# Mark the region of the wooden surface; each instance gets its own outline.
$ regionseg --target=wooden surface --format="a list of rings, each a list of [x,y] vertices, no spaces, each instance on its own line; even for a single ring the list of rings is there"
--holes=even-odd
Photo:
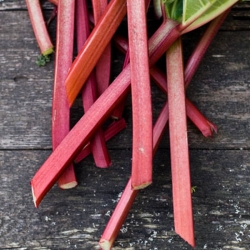
[[[0,4],[0,130],[0,249],[98,249],[98,241],[127,182],[131,169],[131,114],[129,102],[124,114],[129,127],[108,143],[113,165],[107,170],[95,168],[92,156],[76,166],[76,170],[79,184],[75,189],[63,191],[56,186],[50,191],[38,209],[34,209],[29,182],[37,170],[51,153],[51,103],[53,79],[53,61],[45,67],[38,68],[35,62],[39,53],[25,6],[25,0],[2,0]],[[250,39],[249,4],[241,3],[233,9],[214,41],[187,92],[188,96],[206,116],[218,126],[218,133],[212,138],[204,138],[198,130],[189,121],[188,125],[192,179],[192,185],[197,187],[193,197],[193,203],[197,249],[225,250],[230,249],[245,250],[250,248],[250,206],[249,202],[250,188],[250,138],[249,134],[250,124]],[[140,249],[154,250],[171,249],[192,249],[174,233],[173,223],[169,147],[168,135],[166,134],[155,157],[154,166],[154,181],[151,186],[140,192],[116,241],[113,249],[135,250]],[[155,87],[154,94],[154,112],[157,113],[164,102],[165,98]],[[81,115],[78,102],[72,112],[72,125]],[[196,38],[185,37],[185,54],[189,53],[192,47],[189,42]],[[44,4],[46,17],[51,13],[51,5]],[[54,40],[55,21],[49,29]],[[119,66],[120,58],[116,54],[113,65]]]

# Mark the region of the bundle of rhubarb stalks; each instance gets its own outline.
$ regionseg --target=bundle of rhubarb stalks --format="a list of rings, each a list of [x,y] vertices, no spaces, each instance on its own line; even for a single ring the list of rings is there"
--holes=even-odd
[[[77,178],[74,171],[74,162],[82,161],[87,155],[92,154],[96,166],[102,168],[110,167],[111,162],[106,142],[127,126],[123,116],[126,97],[131,94],[132,118],[132,161],[130,178],[118,203],[101,237],[99,244],[102,249],[111,249],[120,229],[139,190],[145,188],[152,183],[152,164],[154,155],[164,133],[169,132],[171,163],[173,206],[175,231],[192,246],[195,247],[192,205],[191,182],[187,130],[187,116],[207,138],[217,131],[216,126],[206,119],[190,100],[185,95],[185,91],[192,79],[206,51],[231,8],[238,0],[110,0],[94,0],[86,2],[86,0],[50,0],[54,5],[53,18],[56,18],[56,44],[53,45],[49,36],[39,0],[26,0],[28,10],[34,33],[41,51],[38,64],[42,65],[48,61],[50,54],[55,53],[54,87],[52,109],[52,144],[53,152],[35,174],[31,182],[34,203],[37,207],[56,182],[63,189],[72,188],[77,185]],[[182,36],[206,24],[206,29],[186,63],[183,66]],[[152,94],[151,89],[152,84],[156,84],[166,96],[167,100],[155,122],[153,122]],[[111,44],[116,46],[124,55],[123,69],[111,83]],[[76,99],[81,98],[85,115],[70,129],[70,110]],[[149,9],[153,9],[156,21],[161,23],[149,38],[147,14]],[[126,36],[117,35],[117,30],[121,27],[121,23],[126,24]],[[165,70],[155,67],[160,58],[164,60]],[[104,130],[103,124],[109,124]],[[77,48],[73,48],[76,40]]]

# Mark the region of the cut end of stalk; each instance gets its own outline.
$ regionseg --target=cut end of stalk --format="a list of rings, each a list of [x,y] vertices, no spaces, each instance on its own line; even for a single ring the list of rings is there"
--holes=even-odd
[[[36,196],[35,196],[33,187],[31,185],[32,193],[33,201],[36,208],[38,208],[39,203],[37,201]]]
[[[52,48],[49,48],[46,50],[42,52],[43,57],[44,56],[47,56],[53,53],[54,53],[54,47],[50,47]]]
[[[133,186],[132,184],[132,189],[134,190],[138,190],[143,189],[150,185],[152,182],[153,181],[145,183],[144,183],[138,186]]]
[[[196,246],[193,232],[188,233],[182,232],[177,232],[179,231],[175,229],[176,233],[184,240],[190,245],[194,248],[196,247],[194,246]]]
[[[61,184],[60,187],[62,189],[70,189],[76,187],[78,185],[77,181],[73,181],[65,184]]]
[[[99,242],[99,246],[100,246],[102,250],[110,250],[112,246],[112,242],[108,241],[109,240],[103,239],[101,238]]]

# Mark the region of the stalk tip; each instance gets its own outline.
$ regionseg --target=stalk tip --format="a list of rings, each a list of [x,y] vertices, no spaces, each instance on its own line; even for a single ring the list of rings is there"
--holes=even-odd
[[[37,201],[34,191],[33,186],[31,186],[32,194],[34,204],[37,209],[39,204]]]
[[[72,181],[64,184],[60,184],[60,188],[63,189],[70,189],[76,187],[78,185],[77,181]]]
[[[99,246],[100,246],[102,250],[110,250],[112,245],[111,242],[105,239],[101,238],[99,242]]]
[[[152,181],[148,182],[147,182],[137,186],[132,185],[132,189],[134,190],[138,190],[143,189],[150,185],[152,182]]]

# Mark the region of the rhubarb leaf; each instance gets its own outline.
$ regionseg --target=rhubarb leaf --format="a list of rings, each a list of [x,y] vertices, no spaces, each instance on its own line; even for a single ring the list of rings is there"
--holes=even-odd
[[[163,2],[165,5],[165,6],[167,17],[172,19],[173,20],[177,21],[181,23],[182,19],[183,7],[183,0],[163,0]]]
[[[183,8],[182,25],[185,26],[189,25],[190,24],[196,20],[199,17],[209,8],[217,1],[215,0],[184,0]]]
[[[196,20],[186,29],[185,29],[184,33],[188,32],[197,28],[212,20],[234,5],[234,4],[238,2],[240,0],[218,0],[209,8]],[[193,1],[198,1],[196,0],[195,0]]]

